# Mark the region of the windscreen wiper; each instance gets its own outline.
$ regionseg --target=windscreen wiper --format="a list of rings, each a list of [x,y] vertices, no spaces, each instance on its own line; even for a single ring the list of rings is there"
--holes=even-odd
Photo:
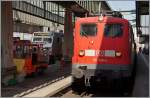
[[[88,35],[84,32],[82,32],[83,36],[87,37],[88,39]]]

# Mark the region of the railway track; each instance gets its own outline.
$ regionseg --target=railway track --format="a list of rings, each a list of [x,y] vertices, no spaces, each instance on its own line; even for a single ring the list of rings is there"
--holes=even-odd
[[[14,95],[13,97],[43,97],[50,96],[56,93],[69,86],[70,86],[71,82],[71,76],[65,77],[64,76],[59,78],[58,78],[49,82],[45,83],[41,85],[28,90],[23,92],[19,94]]]
[[[59,92],[52,96],[49,97],[90,97],[94,94],[87,93],[86,91],[80,92],[75,92],[70,88],[72,87],[69,87]]]
[[[97,88],[96,89],[91,87],[89,88],[85,88],[78,92],[73,91],[71,88],[71,76],[67,77],[62,77],[46,83],[34,88],[21,93],[14,96],[15,97],[50,97],[48,96],[53,97],[129,97],[131,96],[131,92],[123,92],[119,90],[114,91],[114,89],[110,87],[108,89],[108,86],[104,84],[101,88],[101,86],[97,86],[99,87]],[[129,91],[131,91],[130,89]]]
[[[132,96],[127,94],[128,93],[124,94],[121,94],[118,90],[118,94],[117,92],[110,91],[108,90],[109,91],[106,90],[104,91],[96,89],[99,91],[94,91],[96,90],[92,91],[94,90],[89,91],[91,90],[86,90],[82,92],[75,92],[70,88],[72,87],[69,87],[52,96],[49,97],[128,97]]]
[[[116,90],[113,88],[109,87],[106,85],[105,85],[102,87],[100,86],[96,88],[92,88],[92,86],[90,89],[90,87],[82,89],[81,91],[76,92],[73,90],[72,89],[70,86],[55,94],[49,97],[131,97],[132,95],[132,90],[127,91],[129,92],[124,92],[121,90]]]

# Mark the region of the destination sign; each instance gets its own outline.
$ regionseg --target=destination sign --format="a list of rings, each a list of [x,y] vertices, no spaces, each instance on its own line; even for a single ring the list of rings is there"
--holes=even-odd
[[[52,34],[48,33],[34,33],[34,36],[50,36]]]

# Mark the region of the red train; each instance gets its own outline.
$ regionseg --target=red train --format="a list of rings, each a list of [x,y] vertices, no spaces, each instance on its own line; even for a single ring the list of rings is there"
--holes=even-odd
[[[33,73],[37,73],[41,74],[47,69],[48,65],[48,55],[47,51],[42,50],[39,45],[35,45],[31,44],[32,43],[28,40],[21,40],[17,37],[16,39],[14,36],[14,42],[13,47],[14,45],[13,52],[13,56],[14,54],[13,58],[14,64],[15,64],[17,68],[17,72],[23,74],[23,72],[26,76],[28,75],[32,75]]]
[[[90,17],[81,18],[77,19],[76,24],[75,22],[74,39],[74,54],[72,58],[72,71],[73,81],[72,85],[73,87],[77,87],[79,85],[91,86],[92,80],[96,81],[100,81],[103,79],[111,80],[118,79],[126,78],[129,79],[132,75],[134,62],[136,54],[136,45],[135,47],[134,37],[133,33],[132,28],[128,20],[124,19],[118,15],[116,14],[112,14],[115,16],[109,16],[105,15]]]

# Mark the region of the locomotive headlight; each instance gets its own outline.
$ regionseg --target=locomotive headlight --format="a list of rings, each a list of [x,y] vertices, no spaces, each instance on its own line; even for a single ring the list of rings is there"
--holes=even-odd
[[[120,57],[121,56],[121,52],[116,52],[116,56]]]
[[[84,50],[80,50],[79,53],[80,56],[84,56],[85,55],[85,51]]]
[[[99,22],[100,21],[103,21],[103,16],[102,15],[98,17]]]

